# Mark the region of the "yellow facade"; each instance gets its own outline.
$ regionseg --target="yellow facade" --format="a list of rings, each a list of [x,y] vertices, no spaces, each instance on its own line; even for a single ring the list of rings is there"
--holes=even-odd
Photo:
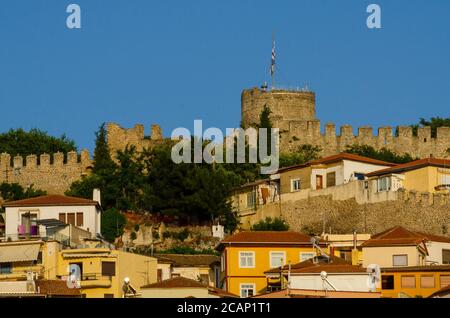
[[[382,271],[382,284],[378,290],[382,293],[382,297],[387,298],[410,297],[420,297],[424,298],[428,297],[437,291],[449,285],[450,285],[450,266],[446,269],[424,270],[417,269],[404,271],[400,270]]]
[[[442,184],[443,176],[448,176],[450,179],[450,168],[446,169],[430,166],[418,169],[404,172],[405,177],[404,186],[405,190],[412,190],[421,192],[425,192],[434,193],[438,191],[434,188]]]
[[[68,275],[68,270],[71,264],[76,264],[80,266],[82,273],[82,277],[80,282],[82,296],[88,298],[119,298],[123,297],[124,278],[128,277],[132,286],[139,293],[140,287],[157,281],[157,259],[136,254],[113,250],[98,248],[87,249],[66,250],[59,252],[58,267],[58,277],[63,277]],[[105,272],[106,263],[113,264],[108,267],[115,269]]]
[[[222,258],[225,263],[225,273],[224,278],[226,283],[227,291],[233,294],[241,295],[241,287],[244,285],[254,286],[254,294],[258,295],[266,292],[267,282],[265,271],[278,267],[271,264],[271,253],[275,253],[280,252],[284,254],[283,264],[295,264],[302,261],[301,257],[302,253],[311,254],[312,252],[315,256],[316,250],[311,246],[307,246],[303,247],[299,246],[248,246],[244,247],[234,246],[228,246],[223,250]],[[253,266],[246,268],[242,267],[240,263],[240,256],[242,252],[248,252],[254,254]]]

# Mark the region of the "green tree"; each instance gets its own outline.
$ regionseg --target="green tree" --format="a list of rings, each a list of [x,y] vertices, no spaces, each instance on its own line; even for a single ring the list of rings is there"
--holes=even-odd
[[[252,226],[251,229],[253,231],[287,231],[289,230],[289,226],[286,222],[286,221],[280,218],[275,218],[273,219],[269,217],[257,223]]]
[[[399,155],[393,152],[386,148],[384,148],[377,150],[371,146],[365,145],[348,145],[346,151],[346,152],[370,158],[398,164],[407,163],[418,159],[411,156],[411,155],[406,153],[402,155]]]
[[[263,128],[267,129],[266,135],[265,135],[267,142],[267,152],[266,152],[269,156],[271,153],[271,146],[272,142],[271,135],[271,130],[273,126],[270,116],[272,112],[268,106],[264,104],[264,107],[260,115],[258,128]]]
[[[4,201],[12,201],[19,200],[36,197],[48,194],[46,192],[38,189],[34,189],[32,185],[25,190],[22,186],[16,183],[2,183],[0,186],[0,195]]]
[[[319,159],[321,151],[322,151],[321,147],[308,144],[305,144],[298,147],[298,150],[292,153],[286,153],[280,155],[280,168],[288,167],[303,164],[313,160]]]
[[[48,135],[48,133],[37,129],[32,129],[28,132],[22,129],[12,129],[7,132],[0,134],[0,153],[7,152],[13,157],[17,155],[26,156],[32,154],[34,154],[38,156],[45,153],[50,155],[59,152],[66,153],[72,151],[78,151],[74,141],[68,138],[64,135],[58,138]]]
[[[112,243],[114,242],[116,238],[122,236],[124,232],[124,228],[127,222],[125,216],[117,209],[113,208],[105,211],[102,213],[101,228],[101,233],[104,238],[108,241]]]
[[[436,139],[437,135],[437,128],[442,127],[450,127],[450,118],[433,117],[429,120],[426,120],[423,118],[420,119],[419,125],[413,125],[414,128],[416,132],[415,134],[417,137],[417,129],[419,126],[424,127],[431,127],[431,137]]]

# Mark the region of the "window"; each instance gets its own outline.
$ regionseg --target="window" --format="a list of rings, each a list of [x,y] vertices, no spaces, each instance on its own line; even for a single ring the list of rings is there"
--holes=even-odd
[[[404,288],[416,288],[416,281],[415,276],[402,276],[401,279],[401,287]]]
[[[71,224],[71,225],[75,226],[75,213],[68,213],[67,216],[67,224]]]
[[[408,266],[408,256],[406,255],[393,255],[393,266]]]
[[[102,276],[115,276],[115,262],[102,262]]]
[[[59,213],[59,221],[64,222],[62,223],[66,223],[66,214],[64,213]]]
[[[39,251],[38,255],[37,260],[36,260],[33,262],[35,266],[37,264],[42,264],[42,251]]]
[[[301,187],[300,179],[292,179],[291,182],[291,192],[298,191],[302,188]]]
[[[0,263],[0,274],[11,274],[12,272],[12,263]]]
[[[394,276],[392,275],[383,275],[382,278],[382,289],[385,290],[393,290],[394,288]]]
[[[162,282],[163,280],[163,273],[162,269],[157,269],[157,282]]]
[[[240,268],[254,268],[255,266],[255,253],[253,252],[241,252],[239,253],[239,257],[240,261],[239,262]]]
[[[441,175],[441,185],[450,185],[450,175]]]
[[[327,177],[325,178],[327,178],[326,183],[327,181],[327,187],[332,187],[336,185],[336,172],[330,172],[332,173],[327,173]]]
[[[104,298],[114,298],[114,294],[104,294]]]
[[[356,173],[355,171],[354,175],[356,179],[361,181],[365,179],[365,175],[362,173]]]
[[[435,288],[435,277],[432,275],[422,275],[420,279],[420,284],[421,288]]]
[[[443,288],[447,286],[450,286],[450,275],[441,275],[440,278],[440,288]]]
[[[391,187],[391,182],[390,177],[384,177],[377,179],[377,190],[378,192],[389,191]]]
[[[301,252],[300,255],[300,262],[302,262],[306,261],[315,257],[317,255],[313,252]]]
[[[270,252],[270,267],[273,268],[277,268],[285,265],[286,255],[286,253],[284,252]]]
[[[255,207],[256,205],[256,193],[257,192],[253,191],[249,193],[247,193],[247,207],[252,208],[250,207]]]
[[[450,250],[446,249],[443,249],[442,252],[442,263],[445,264],[450,264]]]
[[[84,225],[84,216],[82,212],[78,212],[77,214],[76,212],[76,226],[81,227]]]
[[[240,294],[241,298],[245,298],[254,296],[255,285],[253,284],[241,284],[240,287]]]

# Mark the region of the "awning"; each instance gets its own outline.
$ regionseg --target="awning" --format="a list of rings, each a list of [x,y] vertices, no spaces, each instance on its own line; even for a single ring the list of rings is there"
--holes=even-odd
[[[84,258],[103,257],[110,257],[114,258],[115,256],[109,253],[69,253],[63,253],[63,257],[66,258]]]
[[[0,263],[18,262],[29,261],[33,261],[37,260],[40,248],[40,243],[34,244],[22,245],[17,244],[2,246],[0,246]]]
[[[38,220],[37,223],[39,225],[41,225],[47,228],[56,227],[63,227],[67,226],[67,224],[57,219],[44,219],[42,220]]]
[[[34,282],[22,281],[19,281],[15,282],[0,282],[0,294],[8,294],[12,295],[17,294],[35,294],[35,286]]]

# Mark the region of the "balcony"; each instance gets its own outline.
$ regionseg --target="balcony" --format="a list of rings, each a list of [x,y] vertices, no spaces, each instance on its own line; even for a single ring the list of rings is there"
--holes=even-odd
[[[112,277],[110,276],[105,276],[101,274],[97,273],[83,273],[81,276],[81,280],[79,280],[80,286],[80,288],[84,289],[95,288],[110,288],[112,285]],[[69,277],[65,276],[59,276],[63,279],[67,279]]]

